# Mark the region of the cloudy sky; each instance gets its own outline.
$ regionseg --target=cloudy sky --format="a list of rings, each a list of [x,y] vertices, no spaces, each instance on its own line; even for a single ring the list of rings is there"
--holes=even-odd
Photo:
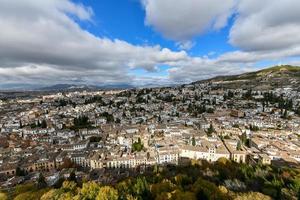
[[[220,75],[237,74],[279,64],[300,64],[300,0],[173,0],[52,0],[0,0],[0,89],[16,87],[38,87],[63,83],[100,85],[105,84],[129,84],[137,86],[152,84],[164,85],[171,84],[185,83]]]

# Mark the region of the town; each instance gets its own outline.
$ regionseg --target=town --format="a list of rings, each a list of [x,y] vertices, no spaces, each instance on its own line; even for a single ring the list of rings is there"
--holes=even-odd
[[[114,182],[120,176],[129,176],[128,172],[143,173],[149,166],[184,165],[189,161],[205,160],[209,162],[215,162],[224,158],[233,162],[278,166],[300,167],[300,92],[291,87],[279,87],[272,90],[230,89],[223,89],[218,82],[201,82],[191,84],[172,87],[116,90],[56,92],[28,97],[7,98],[0,101],[0,126],[1,130],[0,141],[0,184],[2,188],[8,188],[24,182],[35,182],[40,172],[44,175],[49,185],[53,185],[62,176],[70,176],[70,169],[74,169],[77,177],[108,183]],[[103,176],[107,171],[117,176],[111,177]]]

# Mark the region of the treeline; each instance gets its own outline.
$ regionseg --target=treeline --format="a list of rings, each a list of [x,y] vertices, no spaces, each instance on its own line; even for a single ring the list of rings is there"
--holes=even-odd
[[[44,119],[40,122],[38,119],[37,123],[34,123],[30,124],[30,126],[32,129],[37,128],[47,128],[47,123],[45,119]],[[24,127],[23,126],[21,122],[20,123],[20,128]]]
[[[111,123],[115,121],[114,118],[114,116],[113,115],[108,113],[109,112],[104,112],[100,114],[100,117],[104,117],[107,121],[109,123]]]
[[[293,103],[292,99],[286,99],[281,96],[278,96],[271,92],[267,92],[263,94],[264,97],[263,102],[264,100],[264,104],[268,105],[269,103],[273,104],[277,103],[278,104],[278,108],[280,109],[293,110]]]
[[[71,101],[72,100],[58,99],[60,100],[56,100],[55,103],[58,107],[63,107],[69,105],[74,106],[72,107],[76,107],[76,103]]]
[[[193,116],[198,116],[199,114],[208,113],[214,113],[214,109],[211,107],[209,106],[208,108],[205,104],[199,105],[190,103],[188,106],[187,111]]]
[[[293,111],[296,113],[294,114],[300,115],[300,105],[294,105],[292,99],[286,98],[281,95],[277,95],[272,92],[267,92],[263,93],[263,99],[259,101],[261,101],[263,106],[263,110],[265,110],[265,107],[269,107],[270,104],[276,104],[277,109],[281,109],[281,113],[283,118],[288,118],[287,113],[287,111]],[[251,91],[253,90],[248,90],[247,92],[243,94],[243,99],[252,99],[253,92]],[[229,94],[225,96],[228,100]],[[232,96],[232,95],[233,94],[229,95]],[[258,94],[253,94],[256,95]]]
[[[98,103],[103,106],[105,106],[106,105],[101,96],[97,95],[94,96],[90,98],[85,100],[85,104],[88,105],[86,104]]]
[[[241,199],[245,200],[260,199],[269,200],[273,199],[296,200],[300,198],[300,175],[299,170],[288,168],[279,168],[268,166],[242,164],[238,164],[221,158],[215,163],[209,163],[205,161],[193,161],[191,165],[185,166],[154,166],[151,172],[147,172],[143,175],[122,180],[113,185],[106,185],[98,184],[92,181],[88,182],[78,182],[75,177],[62,183],[56,188],[41,187],[43,180],[38,180],[40,186],[37,185],[33,188],[21,189],[27,185],[16,187],[12,196],[16,199],[34,199],[50,200],[55,199],[59,200],[84,199],[93,200],[95,199],[100,200],[104,199],[115,200],[152,199],[160,200],[169,199],[179,200],[184,199],[194,200],[198,199],[205,200],[236,200]],[[2,193],[0,197],[7,195]]]
[[[74,124],[71,128],[72,130],[76,130],[86,128],[90,128],[92,127],[88,117],[84,115],[74,118],[73,123]]]

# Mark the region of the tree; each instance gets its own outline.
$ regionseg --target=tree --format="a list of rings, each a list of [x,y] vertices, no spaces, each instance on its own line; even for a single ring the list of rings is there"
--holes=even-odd
[[[251,125],[249,126],[250,130],[255,132],[258,131],[259,131],[259,127],[254,125],[249,124]]]
[[[195,146],[196,144],[195,137],[192,137],[192,145]]]
[[[64,177],[60,177],[54,184],[53,187],[57,189],[62,187],[63,183],[64,183],[65,179]]]
[[[136,196],[141,198],[138,199],[148,199],[151,195],[150,191],[149,190],[149,186],[147,180],[146,181],[145,177],[138,177],[136,182],[133,187],[133,191]]]
[[[72,181],[76,183],[77,183],[77,180],[76,175],[74,169],[70,174],[68,178],[68,181]]]
[[[78,192],[77,185],[75,182],[71,181],[64,181],[62,185],[59,189],[52,189],[45,193],[41,196],[41,200],[48,200],[48,199],[52,200],[56,199],[61,200],[70,200],[79,199],[79,196],[75,196]]]
[[[300,105],[295,111],[296,114],[300,116]]]
[[[134,142],[132,145],[132,151],[135,152],[135,151],[140,152],[142,150],[143,150],[144,147],[142,143],[140,138],[138,138],[138,142]]]
[[[131,188],[132,184],[131,186],[132,183],[130,179],[128,180],[119,182],[116,186],[116,188],[118,191],[119,199],[123,200],[124,198],[124,200],[127,199],[127,195],[131,193]]]
[[[210,126],[207,131],[208,136],[211,136],[213,132],[215,132],[214,128],[211,122]]]
[[[176,186],[170,181],[166,180],[162,182],[161,182],[151,185],[151,192],[154,199],[167,199],[168,194],[176,189]]]
[[[42,128],[47,128],[47,123],[45,119],[43,119],[40,126]]]
[[[288,113],[286,108],[282,116],[283,119],[288,119]]]
[[[101,187],[98,194],[96,198],[96,200],[118,200],[118,191],[112,187],[108,186],[103,186],[105,187]]]
[[[108,113],[109,112],[103,112],[105,113],[101,113],[100,116],[106,118],[107,122],[110,123],[114,122],[114,118],[113,115]]]
[[[115,122],[119,124],[121,123],[121,120],[118,118],[116,118]]]
[[[158,117],[158,122],[161,122],[162,120],[160,114]]]
[[[89,128],[91,125],[89,121],[89,118],[88,117],[83,115],[84,116],[79,116],[78,118],[74,118],[74,125],[73,129]]]
[[[6,194],[1,192],[0,193],[0,199],[3,200],[8,200],[8,198]]]
[[[64,192],[68,192],[72,194],[74,196],[77,192],[77,183],[73,181],[64,181],[64,182],[61,188]]]
[[[32,183],[28,183],[24,184],[20,184],[15,187],[14,194],[12,195],[16,196],[23,193],[30,191],[32,191],[36,190],[36,185]]]
[[[40,200],[42,196],[46,191],[47,193],[47,189],[39,189],[41,190],[34,191],[30,191],[23,193],[20,194],[15,197],[14,200]]]
[[[200,178],[194,183],[193,187],[193,191],[195,192],[197,199],[206,200],[224,200],[231,199],[227,195],[222,193],[217,186],[213,183],[205,180],[201,178]]]
[[[272,198],[263,194],[262,194],[258,192],[250,192],[248,193],[242,193],[237,195],[234,199],[235,200],[254,200],[252,199],[259,200],[271,200]]]
[[[240,138],[241,138],[242,143],[245,145],[247,140],[247,136],[245,132],[243,132]]]
[[[25,171],[23,170],[19,167],[17,167],[16,170],[16,176],[25,176]]]
[[[185,199],[190,200],[195,200],[197,199],[194,193],[192,192],[186,191],[186,192],[179,190],[175,190],[175,192],[172,192],[172,199],[179,200]]]
[[[45,178],[42,173],[40,173],[37,181],[37,185],[38,189],[44,188],[48,186],[47,185]]]
[[[83,183],[83,185],[80,191],[80,199],[85,200],[89,200],[96,199],[96,197],[97,197],[99,193],[100,187],[98,184],[93,181],[91,182]]]

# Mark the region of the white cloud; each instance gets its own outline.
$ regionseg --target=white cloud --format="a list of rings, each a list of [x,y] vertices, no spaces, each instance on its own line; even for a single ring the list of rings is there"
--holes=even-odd
[[[164,35],[167,38],[183,43],[183,47],[186,47],[186,42],[201,34],[210,29],[217,30],[226,26],[228,18],[232,13],[232,10],[235,4],[236,0],[180,0],[176,1],[172,0],[142,0],[146,15],[145,23],[150,26],[151,26],[157,31]]]
[[[0,0],[0,25],[1,29],[0,40],[0,81],[7,80],[14,82],[33,82],[52,83],[65,81],[78,80],[93,82],[129,82],[128,70],[135,68],[143,68],[150,71],[155,70],[157,65],[183,60],[188,57],[185,51],[175,52],[168,49],[157,46],[137,46],[121,40],[113,40],[98,37],[84,30],[77,24],[75,19],[92,21],[93,10],[80,4],[75,4],[68,0],[45,0],[41,1],[29,0],[24,1],[14,0],[7,1]]]
[[[247,51],[272,51],[285,50],[299,46],[300,42],[300,0],[263,0],[265,1],[257,0],[241,0],[237,8],[238,15],[230,32],[230,43],[235,46]]]
[[[190,16],[198,16],[203,11],[197,6],[200,1],[195,1],[191,4],[192,1],[180,1],[172,4],[172,1],[154,1],[148,0],[152,5],[146,6],[147,23],[152,25],[156,30],[161,32],[171,39],[187,41],[186,39],[202,33],[200,32],[194,32],[194,34],[189,34],[189,28],[190,23],[196,23],[191,27],[197,27],[202,19],[205,19],[202,24],[208,24],[212,27],[220,28],[226,25],[227,17],[234,12],[229,8],[235,7],[235,17],[230,31],[229,42],[240,49],[224,53],[214,59],[207,57],[190,57],[186,60],[168,64],[174,67],[169,70],[169,79],[179,82],[189,82],[214,77],[212,76],[235,74],[246,72],[257,69],[256,63],[261,61],[298,64],[297,58],[300,54],[300,1],[296,0],[267,0],[263,1],[259,0],[242,0],[231,2],[232,4],[223,7],[227,9],[223,18],[219,18],[214,25],[210,17],[201,19],[200,22]],[[207,13],[215,1],[202,1],[202,8],[207,8]],[[189,13],[184,11],[187,7],[185,4],[193,5],[193,8],[188,8]],[[290,58],[295,58],[295,60],[290,61]],[[217,16],[215,15],[206,15],[209,16]]]
[[[6,84],[33,84],[46,85],[60,83],[89,83],[93,84],[110,83],[128,83],[138,85],[142,85],[154,83],[168,84],[194,81],[219,75],[235,74],[250,71],[258,61],[278,61],[300,55],[300,3],[296,0],[267,0],[263,1],[255,0],[178,0],[175,4],[173,0],[143,0],[146,13],[146,23],[161,33],[166,37],[172,39],[181,49],[188,49],[195,45],[192,38],[212,29],[216,30],[226,26],[228,17],[233,13],[232,9],[236,5],[236,15],[229,36],[229,42],[238,48],[238,50],[225,53],[214,59],[210,58],[211,54],[201,57],[191,57],[184,51],[175,51],[157,46],[144,46],[134,45],[122,40],[98,37],[81,28],[78,19],[92,23],[95,14],[91,8],[68,0],[45,0],[41,1],[31,0],[0,0],[0,86]],[[152,73],[136,76],[130,73],[131,69],[142,68],[149,72],[156,71],[160,65],[166,65],[170,67],[168,76],[151,76]]]

